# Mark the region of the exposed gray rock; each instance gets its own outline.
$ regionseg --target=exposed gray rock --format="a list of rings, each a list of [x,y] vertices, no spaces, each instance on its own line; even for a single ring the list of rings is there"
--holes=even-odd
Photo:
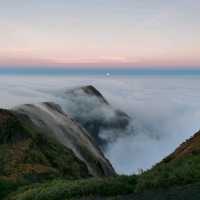
[[[113,108],[100,92],[94,87],[90,85],[76,88],[67,91],[63,97],[65,100],[64,109],[86,129],[95,140],[100,147],[104,149],[108,143],[115,141],[119,137],[124,136],[125,131],[129,128],[130,122],[130,117],[124,112],[118,109]]]

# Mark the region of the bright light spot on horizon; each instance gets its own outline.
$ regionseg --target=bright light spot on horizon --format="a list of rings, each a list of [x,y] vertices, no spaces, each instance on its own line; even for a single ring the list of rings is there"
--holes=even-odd
[[[111,75],[108,71],[106,74],[107,78],[108,77]]]

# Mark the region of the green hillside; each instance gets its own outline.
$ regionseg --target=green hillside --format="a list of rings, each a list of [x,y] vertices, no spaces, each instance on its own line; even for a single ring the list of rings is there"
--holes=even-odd
[[[179,146],[173,153],[164,159],[150,170],[146,172],[143,173],[138,179],[137,190],[139,191],[144,190],[147,188],[156,188],[160,187],[163,188],[170,187],[174,185],[184,185],[193,183],[200,182],[200,131],[199,131],[192,137]]]
[[[77,159],[73,152],[54,140],[43,135],[34,130],[32,126],[30,121],[26,118],[23,119],[23,125],[21,123],[13,112],[6,110],[0,110],[0,179],[0,196],[7,193],[6,188],[9,190],[12,186],[28,184],[43,181],[60,177],[60,178],[73,179],[83,178],[90,177],[88,170],[84,163]]]
[[[129,200],[133,199],[138,200],[172,200],[181,199],[199,200],[200,180],[200,131],[181,145],[170,155],[157,164],[151,169],[139,175],[127,176],[117,176],[105,178],[91,178],[91,177],[85,164],[76,158],[72,151],[66,148],[52,139],[47,137],[42,134],[37,132],[31,124],[30,120],[26,116],[21,116],[19,121],[15,113],[7,110],[0,110],[0,158],[1,162],[0,169],[0,199],[9,200],[73,200],[77,199],[84,200]]]

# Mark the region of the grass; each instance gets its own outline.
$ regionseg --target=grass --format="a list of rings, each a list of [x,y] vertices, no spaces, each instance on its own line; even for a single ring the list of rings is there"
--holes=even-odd
[[[136,176],[117,176],[119,177],[101,178],[92,178],[84,180],[69,181],[65,180],[56,180],[52,181],[42,184],[37,184],[22,188],[21,188],[14,194],[10,196],[9,200],[55,200],[77,198],[91,196],[113,196],[134,193],[134,186],[136,183]]]
[[[71,181],[63,180],[54,180],[46,183],[40,184],[34,184],[27,187],[21,188],[14,194],[10,195],[10,200],[57,200],[64,199],[62,200],[85,198],[93,196],[94,197],[116,197],[119,195],[137,194],[138,193],[143,194],[147,194],[147,191],[160,191],[164,192],[171,188],[175,196],[176,193],[175,188],[179,186],[184,186],[192,184],[200,183],[200,155],[191,155],[166,163],[162,162],[150,170],[145,172],[140,175],[136,176],[119,176],[107,178],[94,178]],[[184,187],[182,192],[184,193]]]
[[[154,167],[150,170],[146,172],[145,172],[138,177],[138,183],[137,181],[136,191],[143,191],[147,189],[163,188],[175,186],[180,185],[186,185],[188,184],[200,182],[200,156],[198,155],[189,155],[178,159],[174,160],[168,163],[166,163],[162,162]]]
[[[0,199],[9,200],[72,200],[79,199],[85,200],[95,199],[98,197],[101,199],[111,198],[118,199],[132,199],[145,200],[156,198],[161,200],[164,194],[178,196],[180,190],[183,198],[188,192],[193,194],[193,199],[198,199],[195,193],[200,187],[200,135],[198,134],[191,140],[183,144],[177,151],[149,170],[139,175],[127,176],[118,176],[106,178],[91,178],[85,165],[75,157],[72,151],[59,144],[51,138],[45,137],[27,125],[22,127],[18,123],[13,116],[9,114],[0,120],[0,186]],[[9,126],[5,122],[10,116],[11,120]],[[87,160],[92,160],[89,156]],[[131,194],[130,198],[127,195]]]

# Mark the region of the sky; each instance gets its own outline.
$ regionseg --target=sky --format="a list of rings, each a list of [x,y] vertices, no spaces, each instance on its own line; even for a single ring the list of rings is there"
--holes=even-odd
[[[127,67],[134,68],[146,68],[151,67],[166,68],[182,68],[186,67],[200,68],[200,11],[200,0],[170,0],[166,1],[160,0],[78,0],[20,0],[16,1],[10,0],[0,0],[0,68],[11,67],[42,67],[46,66],[51,67],[87,67],[91,68],[108,67],[106,66],[121,68]]]

